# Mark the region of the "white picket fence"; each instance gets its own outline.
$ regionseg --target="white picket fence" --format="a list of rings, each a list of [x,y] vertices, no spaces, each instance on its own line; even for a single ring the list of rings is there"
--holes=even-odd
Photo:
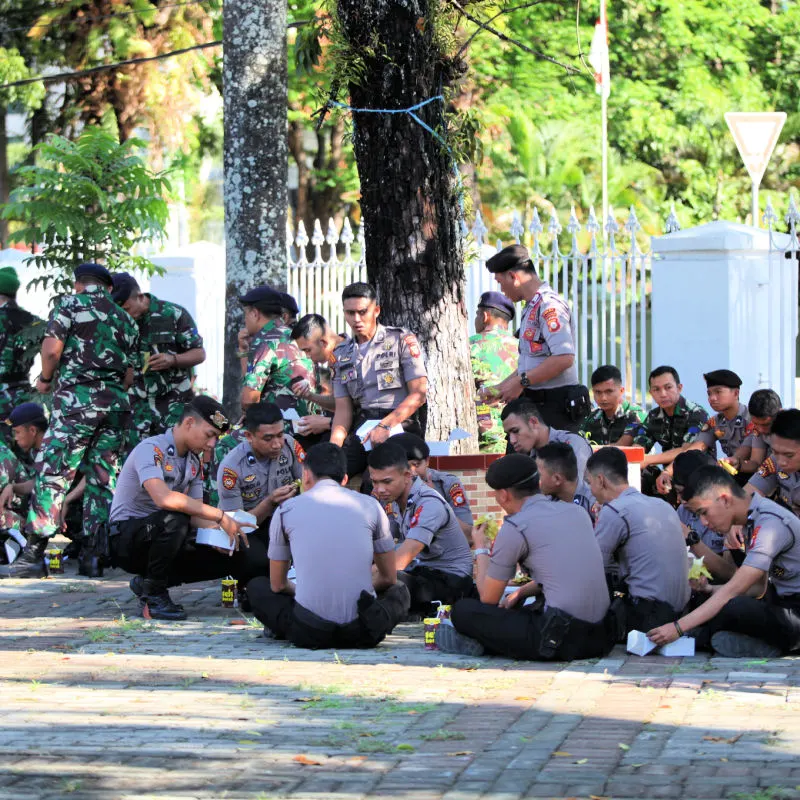
[[[527,244],[538,273],[570,301],[573,312],[580,379],[586,385],[595,367],[610,363],[618,365],[625,375],[627,394],[637,402],[644,403],[650,362],[648,313],[650,252],[642,249],[636,237],[642,230],[633,208],[621,226],[612,213],[605,224],[606,242],[601,242],[601,226],[592,209],[582,227],[573,208],[564,229],[554,211],[545,227],[535,210],[526,227],[518,213],[513,214],[508,241],[498,240],[493,246],[486,241],[487,230],[479,211],[470,229],[465,228],[469,258],[465,268],[465,291],[470,329],[473,334],[473,312],[482,293],[497,288],[492,275],[485,268],[486,259],[512,242]],[[345,326],[341,305],[341,291],[348,283],[366,279],[363,230],[355,236],[347,219],[340,231],[331,219],[325,235],[317,219],[310,241],[314,252],[310,259],[307,254],[309,240],[303,224],[299,224],[296,236],[288,234],[287,271],[287,290],[296,297],[302,313],[315,312],[324,316],[336,330],[344,332]],[[588,247],[582,253],[578,235],[584,228],[590,235]],[[667,232],[679,230],[674,211],[665,223]],[[562,250],[559,236],[565,228],[570,237],[569,250]],[[357,257],[351,252],[354,240],[360,244]],[[337,255],[338,244],[343,245],[344,255]],[[328,257],[322,255],[326,244]]]

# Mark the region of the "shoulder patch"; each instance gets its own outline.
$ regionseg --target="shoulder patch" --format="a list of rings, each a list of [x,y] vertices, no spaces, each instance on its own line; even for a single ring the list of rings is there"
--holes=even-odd
[[[449,494],[454,506],[459,507],[465,505],[466,501],[464,491],[462,485],[458,482],[452,484],[449,490]]]
[[[762,463],[758,471],[758,475],[762,477],[769,477],[777,472],[777,468],[773,457],[769,457]]]
[[[423,508],[422,504],[416,508],[416,509],[410,521],[409,526],[410,528],[414,528],[418,524]]]
[[[418,341],[415,335],[411,333],[405,335],[403,340],[405,345],[408,347],[410,353],[413,358],[420,358],[421,353]]]
[[[160,467],[163,463],[164,455],[162,450],[155,445],[153,449],[154,459],[154,465]]]
[[[551,307],[546,309],[542,312],[542,316],[546,321],[549,332],[556,332],[561,329],[561,324],[558,318],[558,312],[556,308]]]
[[[302,463],[305,461],[306,455],[305,451],[299,442],[295,441],[294,446],[294,452],[295,456],[300,463]]]
[[[238,475],[233,469],[227,467],[223,469],[223,477],[222,482],[225,489],[231,490],[235,487]]]
[[[749,547],[751,548],[755,546],[760,529],[761,526],[756,526],[750,538]]]

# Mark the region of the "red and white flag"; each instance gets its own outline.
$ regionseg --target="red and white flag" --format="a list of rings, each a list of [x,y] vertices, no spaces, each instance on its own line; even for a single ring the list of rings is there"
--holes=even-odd
[[[594,71],[597,93],[608,97],[610,93],[610,73],[607,22],[602,18],[596,23],[589,54],[589,61]]]

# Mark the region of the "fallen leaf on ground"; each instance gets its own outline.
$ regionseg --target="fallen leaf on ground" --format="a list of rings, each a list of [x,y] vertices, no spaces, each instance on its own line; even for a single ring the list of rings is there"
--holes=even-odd
[[[584,764],[588,762],[588,758],[584,758],[576,761],[574,762],[579,765],[580,765]]]
[[[238,740],[238,744],[245,745],[254,745],[257,743],[256,742],[252,740],[242,739],[243,740]]]
[[[630,749],[630,746],[626,744],[622,743],[619,743],[618,745],[620,749],[626,751]]]
[[[362,763],[367,760],[367,756],[353,756],[355,757],[348,758],[345,763],[352,765],[357,765]]]
[[[716,743],[721,743],[734,744],[741,738],[743,734],[741,733],[730,738],[718,736],[704,736],[702,740]]]
[[[611,799],[607,796],[606,796],[589,795],[590,799],[591,800],[609,800]]]
[[[311,697],[306,697],[294,698],[293,702],[300,702],[304,703],[311,702],[316,702],[322,699],[318,696],[313,696]]]
[[[293,761],[303,765],[321,765],[322,762],[312,759],[304,755],[297,755],[293,757]]]
[[[551,755],[555,757],[571,757],[572,754],[568,752],[564,751],[556,751],[551,754]]]
[[[445,754],[448,756],[465,756],[472,755],[474,751],[470,751],[467,750],[463,751],[459,751]]]
[[[243,626],[247,624],[246,620],[240,619],[231,619],[228,624],[231,626]]]

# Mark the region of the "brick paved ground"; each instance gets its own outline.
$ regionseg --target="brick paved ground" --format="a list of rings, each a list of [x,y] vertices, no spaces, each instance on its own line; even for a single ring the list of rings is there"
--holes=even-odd
[[[68,574],[45,581],[0,581],[0,798],[235,798],[473,800],[483,797],[504,800],[527,797],[638,798],[800,798],[800,661],[795,659],[749,662],[706,658],[676,659],[628,657],[619,649],[603,660],[570,664],[537,665],[424,652],[420,625],[404,625],[375,652],[309,652],[259,638],[260,627],[230,625],[243,615],[219,606],[219,585],[205,584],[173,592],[192,615],[186,623],[147,623],[135,617],[137,607],[122,574],[114,571],[103,582],[76,578],[68,566]]]

